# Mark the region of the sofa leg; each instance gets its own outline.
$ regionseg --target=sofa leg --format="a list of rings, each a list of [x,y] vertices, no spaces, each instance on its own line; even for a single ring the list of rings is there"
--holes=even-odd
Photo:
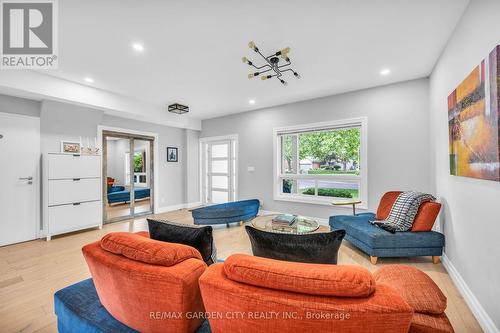
[[[377,263],[378,257],[372,256],[370,256],[370,260],[373,265],[376,265]]]
[[[230,226],[230,224],[228,223],[226,223],[226,227],[229,228]]]
[[[440,256],[432,256],[432,260],[433,264],[438,264],[440,261]]]

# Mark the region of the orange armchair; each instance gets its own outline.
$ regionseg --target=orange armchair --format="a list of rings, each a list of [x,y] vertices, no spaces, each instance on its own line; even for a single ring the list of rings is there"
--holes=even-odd
[[[199,252],[194,248],[180,244],[167,243],[149,239],[147,233],[136,234],[120,232],[106,235],[102,240],[84,246],[82,250],[90,270],[100,301],[109,313],[116,319],[126,325],[140,332],[194,332],[203,322],[202,318],[188,318],[183,314],[205,312],[199,289],[198,280],[206,268]],[[174,316],[170,314],[180,314],[182,316]]]
[[[393,287],[383,283],[376,283],[372,274],[364,268],[357,266],[340,266],[287,262],[239,254],[230,256],[224,263],[210,266],[200,278],[200,286],[206,310],[217,315],[209,319],[212,332],[239,332],[252,333],[275,332],[380,332],[391,333],[408,332],[413,316],[413,309]]]

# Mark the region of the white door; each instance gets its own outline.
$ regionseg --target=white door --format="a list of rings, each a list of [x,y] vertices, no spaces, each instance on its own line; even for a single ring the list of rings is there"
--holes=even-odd
[[[207,142],[205,153],[206,157],[205,170],[205,203],[212,204],[224,203],[236,200],[236,148],[234,140],[220,140],[222,141]]]
[[[39,202],[40,182],[40,121],[38,117],[33,117],[9,114],[0,112],[0,242],[0,246],[31,240],[37,238],[39,227],[40,206]]]

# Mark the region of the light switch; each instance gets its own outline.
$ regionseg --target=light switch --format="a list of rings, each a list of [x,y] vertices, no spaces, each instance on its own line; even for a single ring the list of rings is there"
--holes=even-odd
[[[247,170],[249,171],[247,172],[254,172],[255,171],[255,167],[253,166],[248,166]]]

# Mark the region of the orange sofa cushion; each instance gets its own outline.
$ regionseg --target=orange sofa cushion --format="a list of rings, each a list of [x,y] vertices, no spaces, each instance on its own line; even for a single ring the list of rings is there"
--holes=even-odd
[[[422,203],[415,217],[411,231],[431,231],[441,208],[441,204],[436,202],[430,202],[432,201]],[[376,214],[376,220],[385,220],[389,215],[393,205],[397,198],[403,191],[389,191],[383,195],[380,201]]]
[[[264,286],[257,286],[239,282],[229,279],[225,272],[225,264],[215,264],[210,266],[200,278],[200,287],[207,312],[221,314],[210,318],[210,326],[213,332],[238,332],[253,333],[276,332],[329,332],[356,333],[360,332],[369,333],[395,333],[408,332],[413,313],[412,308],[406,303],[395,289],[382,283],[376,285],[376,289],[369,297],[339,297],[307,294],[282,290],[271,289]],[[294,279],[288,279],[285,283],[293,283]],[[243,316],[234,315],[242,312]],[[328,265],[331,269],[336,266]]]
[[[166,266],[173,266],[187,259],[193,258],[202,260],[201,254],[195,248],[181,244],[162,242],[145,237],[144,235],[125,232],[116,232],[105,235],[101,240],[101,247],[105,250],[112,253],[122,255],[130,259],[145,263]]]
[[[399,265],[388,265],[377,270],[374,274],[375,280],[379,283],[385,283],[397,289],[401,295],[416,312],[432,314],[438,315],[444,313],[447,305],[447,298],[433,280],[425,273],[411,266]]]
[[[378,208],[376,214],[376,219],[379,220],[384,220],[388,217],[393,205],[397,198],[402,192],[403,191],[389,191],[384,194],[380,200]]]
[[[224,263],[224,272],[230,280],[261,287],[280,290],[284,290],[306,294],[347,297],[367,297],[375,291],[375,282],[371,273],[366,269],[359,266],[344,266],[288,262],[240,254],[230,255]]]
[[[415,218],[411,231],[431,231],[441,208],[441,204],[436,202],[424,202],[420,207]]]

